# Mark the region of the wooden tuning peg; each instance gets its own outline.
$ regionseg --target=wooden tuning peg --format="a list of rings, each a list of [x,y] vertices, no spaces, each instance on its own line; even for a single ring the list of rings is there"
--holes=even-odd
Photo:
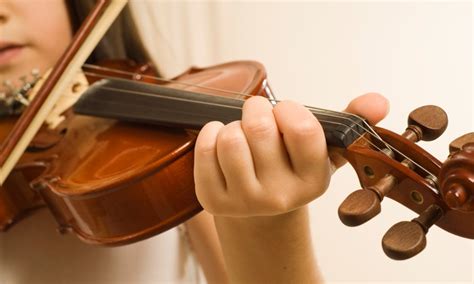
[[[410,222],[406,221],[400,222],[391,227],[384,236],[382,240],[382,247],[386,255],[395,260],[404,260],[413,257],[422,251],[426,246],[426,235],[430,227],[442,217],[443,213],[442,209],[438,205],[432,204],[418,217],[414,219]]]
[[[338,213],[340,219],[346,226],[358,226],[368,221],[380,213],[381,209],[381,202],[385,195],[393,188],[396,183],[396,178],[391,175],[387,175],[378,181],[375,185],[355,191],[348,196],[339,206]]]
[[[412,141],[417,142],[421,140],[426,141],[430,141],[434,140],[440,136],[446,129],[448,124],[448,119],[447,115],[444,110],[437,106],[431,105],[427,105],[418,108],[414,110],[409,114],[408,121],[408,126],[403,136]]]
[[[454,140],[450,145],[450,155],[446,161],[444,162],[439,175],[441,193],[446,204],[452,209],[467,212],[474,212],[474,133],[468,133]]]

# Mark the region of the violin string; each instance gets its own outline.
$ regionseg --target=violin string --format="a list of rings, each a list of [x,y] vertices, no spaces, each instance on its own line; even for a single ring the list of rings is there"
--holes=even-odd
[[[382,149],[361,134],[352,128],[348,125],[343,123],[333,121],[322,119],[318,119],[318,121],[326,123],[344,126],[349,128],[350,131],[354,132],[356,136],[363,139],[376,149],[380,151],[382,151]],[[241,110],[242,108],[239,107],[222,104],[209,103],[205,102],[189,100],[190,99],[172,98],[174,99],[189,102],[199,103],[209,105],[213,105],[222,107],[227,108],[229,108]],[[125,91],[121,89],[106,87],[101,88],[104,89],[121,92],[132,93],[140,93],[142,92],[134,91]],[[187,113],[192,113],[190,112],[184,112]]]
[[[383,144],[389,149],[397,153],[415,165],[427,174],[436,177],[431,172],[419,164],[414,161],[409,157],[388,143],[378,136],[375,135],[371,132],[375,132],[365,120],[361,120],[367,125],[368,129],[362,125],[355,121],[346,117],[341,115],[337,115],[333,114],[338,112],[327,112],[323,114],[325,115],[340,118],[345,120],[349,120],[360,127],[364,130],[371,136]],[[172,99],[175,100],[183,101],[202,104],[209,105],[213,105],[228,108],[237,109],[241,110],[241,107],[231,106],[223,104],[206,102],[187,99],[172,97]],[[101,88],[119,92],[133,93],[137,94],[149,96],[171,98],[167,96],[163,96],[158,94],[127,90],[125,91],[121,89],[114,88],[108,87],[103,87]],[[378,150],[382,151],[381,149],[373,144],[364,137],[365,140],[367,141]],[[352,131],[356,131],[349,126],[350,125],[339,123],[342,125],[348,127]],[[358,116],[347,113],[342,113],[346,115],[356,117]],[[314,111],[319,111],[319,108],[313,108]],[[239,101],[243,102],[243,100],[239,100]],[[361,137],[360,133],[358,137]],[[328,120],[324,122],[329,122]]]
[[[250,94],[211,87],[198,84],[193,84],[171,79],[167,79],[157,76],[139,74],[127,71],[89,64],[84,64],[84,66],[93,69],[112,72],[123,75],[131,76],[132,78],[138,75],[141,78],[145,78],[171,83],[179,84],[184,85],[190,87],[196,87],[209,90],[216,91],[233,95],[237,95],[241,97],[248,98],[254,95]],[[329,113],[342,114],[339,112],[325,109],[314,107],[304,106],[311,110],[317,110],[323,112]],[[109,78],[114,78],[114,77],[96,73],[89,72],[85,71],[85,74],[90,74],[98,77]],[[364,129],[369,132],[371,132],[381,140],[383,139],[366,123],[370,130]],[[365,120],[355,114],[345,113],[348,116],[356,117],[364,121]],[[349,119],[351,118],[339,117],[345,119]],[[351,119],[351,121],[355,123],[355,121]],[[279,101],[275,101],[276,103]],[[362,127],[364,126],[358,125]],[[272,100],[269,101],[273,102]]]
[[[380,137],[364,119],[361,119],[367,128],[355,121],[349,117],[356,117],[361,118],[356,115],[348,113],[343,113],[312,107],[308,108],[311,110],[323,112],[327,115],[347,120],[347,119],[354,123],[363,129],[377,140],[385,145],[389,149],[397,153],[415,165],[427,174],[434,177],[436,176],[422,166],[414,161],[395,147],[391,145]],[[164,79],[159,77],[139,74],[141,78],[146,78],[173,83],[176,83],[192,87],[196,87],[211,90],[217,91],[225,93],[237,95],[241,97],[250,97],[253,95],[238,92],[221,89],[195,84],[180,82],[170,79]],[[84,66],[94,69],[105,70],[110,72],[114,72],[118,74],[127,75],[133,77],[137,75],[136,73],[104,67],[87,64]],[[106,75],[100,74],[95,74],[88,72],[98,77],[111,77]],[[152,95],[157,95],[155,94],[149,94]],[[346,116],[340,115],[342,114]]]
[[[197,87],[205,89],[217,91],[230,94],[237,95],[243,97],[251,97],[254,95],[238,92],[225,90],[201,85],[182,82],[177,81],[170,79],[164,79],[157,77],[146,75],[142,75],[152,79],[159,80],[169,82],[176,83],[192,87]],[[320,108],[304,106],[311,110],[323,112],[328,114],[335,114],[332,116],[344,119],[348,119],[355,123],[357,122],[351,118],[344,117],[346,116],[355,117],[364,120],[356,115],[349,113],[343,113],[335,111]],[[135,73],[103,67],[87,64],[84,66],[91,68],[97,68],[97,69],[101,68],[108,71],[113,72],[124,75],[128,75],[133,76]],[[102,74],[94,73],[85,70],[85,74],[99,77],[104,78],[113,78],[115,77]],[[377,135],[379,140],[382,140],[374,130],[367,124],[370,130],[366,129],[361,125],[357,124],[365,130],[373,133],[376,137]],[[275,101],[276,104],[279,101]],[[268,100],[272,102],[272,100]]]
[[[304,106],[310,110],[317,111],[326,113],[328,115],[339,118],[349,120],[354,123],[355,123],[362,128],[368,132],[370,132],[375,136],[382,142],[382,139],[378,135],[365,121],[365,120],[355,114],[339,112],[310,106]],[[217,91],[230,94],[237,95],[244,97],[252,97],[253,95],[232,91],[228,91],[220,89],[204,86],[182,82],[172,80],[164,79],[147,75],[147,77],[153,78],[156,80],[178,83],[184,85]],[[135,74],[135,73],[103,67],[86,64],[84,66],[91,68],[101,68],[106,70],[110,72],[115,72],[124,75],[131,75]],[[115,77],[102,74],[85,71],[84,74],[94,76],[101,78],[115,78]],[[365,122],[368,128],[368,129],[358,123],[350,117],[355,117]],[[76,97],[73,95],[62,95],[65,97]],[[277,104],[279,101],[268,100]]]
[[[198,84],[188,83],[176,80],[163,78],[158,76],[147,75],[143,74],[139,74],[132,72],[121,70],[100,66],[89,64],[84,64],[83,66],[93,69],[104,71],[114,72],[117,74],[131,76],[131,78],[135,78],[137,76],[141,78],[153,79],[152,80],[178,84],[190,87],[196,87],[208,90],[221,92],[232,95],[237,95],[243,97],[251,97],[252,95],[240,92],[227,90],[218,88],[200,85]],[[91,74],[100,77],[114,78],[114,77],[102,74],[85,71],[84,74]]]
[[[171,79],[166,79],[155,76],[138,74],[142,78],[147,78],[160,81],[179,84],[191,87],[196,87],[200,88],[239,96],[248,98],[253,96],[253,95],[245,93],[233,91],[212,87],[195,84],[188,83]],[[88,64],[83,65],[88,68],[95,69],[105,71],[114,72],[118,74],[131,76],[132,78],[137,75],[136,73],[105,67],[94,65]],[[356,117],[362,120],[359,116],[349,113],[345,113],[314,107],[304,106],[311,110],[316,110],[327,113],[342,114],[349,116]],[[101,78],[114,78],[114,77],[102,74],[86,71],[83,73],[95,76]],[[374,135],[378,136],[378,139],[382,140],[375,131],[371,130]],[[350,119],[350,118],[343,117],[339,117],[345,119]],[[352,118],[351,121],[355,122]],[[366,125],[370,128],[368,124]]]
[[[195,84],[178,81],[171,79],[165,79],[160,77],[148,75],[143,75],[139,74],[140,78],[147,78],[160,81],[179,84],[191,87],[196,87],[209,90],[216,91],[233,95],[237,95],[241,97],[245,97],[248,98],[253,96],[253,95],[245,93],[227,90]],[[118,74],[131,76],[132,78],[137,75],[136,73],[105,67],[88,64],[83,65],[88,68],[95,69],[105,71],[114,72]],[[328,110],[320,108],[304,106],[312,110],[316,110],[327,113],[332,113],[340,115],[341,113],[336,111]],[[85,71],[84,74],[95,76],[101,78],[113,78],[115,77],[102,74],[94,73],[89,71]],[[380,136],[367,124],[365,124],[369,127],[370,131],[364,128],[364,130],[372,133],[377,136],[379,140],[382,140]],[[362,119],[356,115],[348,113],[343,113],[347,116],[358,117],[356,118]],[[348,119],[355,123],[354,119],[343,117],[342,116],[339,118]],[[362,126],[358,124],[361,128]],[[272,100],[269,101],[273,102]]]

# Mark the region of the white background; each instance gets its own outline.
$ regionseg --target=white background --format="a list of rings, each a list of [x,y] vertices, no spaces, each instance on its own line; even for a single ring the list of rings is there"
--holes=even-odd
[[[425,104],[435,104],[443,107],[451,119],[445,134],[436,141],[421,144],[442,161],[447,155],[449,141],[474,129],[472,86],[472,6],[470,2],[397,1],[349,2],[330,1],[326,2],[205,2],[135,1],[143,32],[155,58],[164,73],[171,76],[180,72],[190,65],[204,66],[231,60],[247,59],[258,60],[266,66],[270,83],[278,99],[291,99],[309,105],[338,110],[342,110],[350,99],[365,92],[376,91],[385,94],[391,100],[391,114],[380,125],[401,134],[404,129],[407,115],[412,109]],[[403,283],[414,282],[473,283],[473,246],[471,241],[454,236],[436,228],[429,230],[427,248],[418,256],[408,261],[398,262],[388,259],[381,250],[380,241],[386,230],[397,221],[414,219],[415,214],[390,200],[384,200],[381,214],[369,223],[357,228],[347,228],[337,218],[337,208],[346,195],[359,187],[358,182],[351,168],[347,166],[336,174],[326,195],[311,204],[313,236],[320,266],[328,282],[380,282]],[[54,223],[44,212],[19,224],[8,233],[0,236],[0,283],[151,283],[172,282],[180,271],[175,231],[126,247],[111,249],[100,249],[82,244],[72,236],[58,236],[54,231]]]

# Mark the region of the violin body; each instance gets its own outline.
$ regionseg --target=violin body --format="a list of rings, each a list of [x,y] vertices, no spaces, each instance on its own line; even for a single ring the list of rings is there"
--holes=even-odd
[[[61,230],[71,230],[86,242],[106,245],[121,244],[137,241],[166,230],[181,223],[201,210],[194,193],[192,172],[193,164],[193,148],[195,136],[183,130],[170,130],[105,119],[82,116],[75,116],[70,122],[68,132],[61,143],[60,158],[52,160],[40,178],[33,182],[32,186],[42,197],[57,220]]]
[[[169,229],[183,222],[202,210],[195,196],[193,178],[193,150],[197,132],[181,129],[147,125],[74,114],[68,109],[65,121],[60,125],[61,138],[40,149],[36,147],[34,152],[26,152],[7,180],[0,196],[0,209],[7,212],[1,214],[0,223],[4,229],[32,210],[46,205],[57,220],[60,232],[72,231],[85,242],[104,245],[121,245],[141,240]],[[166,87],[191,89],[190,84],[249,93],[256,95],[266,95],[262,85],[265,79],[265,71],[259,63],[224,64],[204,69],[193,68],[173,79],[173,83],[165,83]],[[128,62],[125,70],[134,75],[128,79],[143,80],[154,74],[149,65],[138,66]],[[89,81],[93,82],[105,75],[125,77],[119,74],[98,74],[85,69]],[[123,63],[108,63],[109,70],[124,69]],[[36,138],[31,144],[40,144]],[[18,202],[11,206],[11,200]],[[19,193],[22,197],[16,198]]]

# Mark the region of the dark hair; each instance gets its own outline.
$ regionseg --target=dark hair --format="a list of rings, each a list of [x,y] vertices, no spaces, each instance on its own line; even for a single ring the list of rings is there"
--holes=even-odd
[[[147,63],[151,62],[150,57],[139,35],[138,30],[132,16],[129,6],[127,5],[105,35],[91,55],[88,60],[89,63],[96,63],[102,60],[109,59],[130,59],[138,63]],[[94,6],[97,0],[65,0],[73,32],[77,31],[83,21]]]

